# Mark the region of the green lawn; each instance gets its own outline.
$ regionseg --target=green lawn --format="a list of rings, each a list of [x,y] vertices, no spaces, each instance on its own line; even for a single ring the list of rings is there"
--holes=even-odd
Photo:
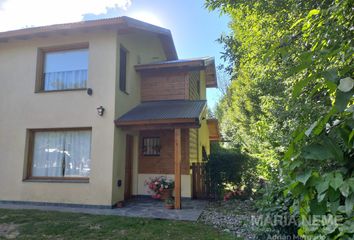
[[[211,227],[198,223],[182,221],[158,220],[112,216],[93,215],[72,213],[50,212],[31,210],[14,210],[0,209],[0,239],[16,238],[17,239],[49,239],[53,240],[74,239],[163,239],[167,240],[174,239],[180,240],[185,239],[238,239],[229,234],[219,232]]]

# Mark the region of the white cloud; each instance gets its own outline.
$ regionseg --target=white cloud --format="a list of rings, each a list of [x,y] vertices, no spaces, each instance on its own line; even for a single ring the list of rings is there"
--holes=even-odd
[[[48,25],[52,24],[73,22],[82,20],[84,14],[90,13],[95,14],[102,14],[107,13],[107,8],[120,8],[126,10],[131,4],[131,0],[0,0],[0,32],[3,31],[12,30],[27,27]]]

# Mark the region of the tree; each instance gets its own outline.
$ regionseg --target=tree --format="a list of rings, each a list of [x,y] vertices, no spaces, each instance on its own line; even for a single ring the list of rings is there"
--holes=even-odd
[[[283,182],[294,201],[292,212],[302,217],[313,214],[320,208],[324,214],[339,215],[344,219],[342,225],[334,227],[322,226],[312,228],[306,223],[300,223],[299,234],[303,236],[318,236],[322,235],[332,238],[353,236],[353,220],[352,215],[354,196],[352,187],[353,175],[353,91],[353,15],[352,11],[353,3],[349,0],[336,1],[252,0],[206,0],[206,6],[210,9],[218,9],[231,16],[232,35],[228,37],[223,36],[218,40],[224,45],[225,51],[224,57],[231,62],[227,69],[234,77],[226,96],[220,101],[217,111],[224,136],[259,160],[258,172],[274,181]]]

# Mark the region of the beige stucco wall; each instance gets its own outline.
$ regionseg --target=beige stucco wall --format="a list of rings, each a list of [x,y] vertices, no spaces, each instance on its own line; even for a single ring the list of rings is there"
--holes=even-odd
[[[204,70],[203,70],[201,71],[200,72],[200,99],[202,100],[206,100],[206,75]]]
[[[109,63],[115,60],[115,34],[108,32],[98,32],[69,36],[59,35],[52,37],[32,39],[0,44],[0,74],[1,78],[0,99],[0,114],[1,118],[0,127],[0,200],[7,200],[52,202],[107,205],[111,205],[111,188],[114,127],[112,121],[115,111],[114,105],[115,101],[115,66]],[[26,139],[26,129],[39,128],[70,128],[73,127],[92,127],[91,170],[89,183],[60,183],[38,182],[23,182],[26,153],[25,149]],[[93,95],[89,97],[85,91],[77,91],[34,93],[36,73],[37,48],[42,47],[76,43],[77,42],[89,42],[89,65],[87,86],[93,89]],[[106,110],[103,118],[97,115],[96,107],[103,105]]]
[[[204,146],[206,150],[207,154],[210,154],[210,150],[209,131],[206,119],[206,110],[203,114],[202,120],[201,122],[201,126],[198,130],[198,138],[199,142],[198,151],[198,155],[199,161],[202,161],[203,156],[202,151],[202,146]],[[205,71],[200,71],[200,88],[201,98],[202,100],[206,100],[206,78]]]
[[[140,75],[135,71],[134,66],[140,63],[145,63],[165,60],[164,53],[159,40],[155,35],[148,34],[134,33],[136,34],[116,35],[116,55],[119,56],[119,48],[122,46],[128,50],[127,61],[127,86],[126,93],[119,90],[119,57],[116,59],[115,63],[117,70],[115,78],[115,89],[117,89],[115,99],[115,118],[119,117],[140,103]],[[112,187],[112,205],[120,201],[124,200],[124,190],[125,164],[126,134],[134,135],[133,173],[132,185],[133,191],[137,181],[138,145],[138,131],[125,131],[118,128],[114,128],[114,146]],[[117,184],[118,180],[122,180],[122,186],[119,188]]]
[[[113,31],[106,30],[98,32],[79,33],[75,35],[57,35],[5,43],[0,43],[0,130],[0,200],[47,202],[104,205],[110,205],[123,199],[124,187],[117,187],[117,179],[124,180],[125,154],[125,137],[127,133],[137,136],[135,132],[126,132],[116,128],[112,121],[140,102],[139,77],[132,66],[139,62],[143,63],[165,59],[157,36],[146,34],[135,35],[129,34],[119,36]],[[36,128],[70,128],[73,127],[92,127],[91,170],[89,183],[24,182],[26,159],[26,130]],[[88,87],[93,89],[93,95],[89,97],[85,91],[77,91],[34,93],[36,73],[37,51],[38,47],[57,46],[78,42],[89,42],[89,56]],[[127,87],[128,94],[119,91],[117,79],[119,62],[117,57],[120,44],[129,50],[128,60]],[[98,116],[96,108],[101,105],[106,109],[103,117]],[[134,142],[135,149],[134,158],[136,163],[138,141],[136,136]]]

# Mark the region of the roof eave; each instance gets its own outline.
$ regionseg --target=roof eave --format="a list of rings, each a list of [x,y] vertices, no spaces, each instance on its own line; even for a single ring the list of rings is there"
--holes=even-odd
[[[7,42],[13,39],[19,39],[24,40],[28,39],[32,37],[44,35],[51,33],[55,33],[66,32],[64,33],[72,32],[80,30],[85,30],[97,28],[101,27],[107,29],[111,28],[117,30],[132,29],[154,33],[158,35],[162,44],[167,60],[174,60],[178,59],[177,52],[173,40],[172,35],[170,30],[147,23],[128,17],[124,16],[120,17],[107,19],[92,20],[70,23],[59,24],[29,28],[8,31],[4,32],[0,32],[0,42]]]
[[[206,87],[209,88],[218,88],[218,86],[217,81],[214,81],[214,82],[206,84]]]
[[[163,128],[163,126],[172,127],[182,127],[195,128],[199,128],[200,126],[200,122],[198,118],[176,118],[174,119],[169,119],[147,120],[143,120],[127,121],[115,120],[114,122],[117,127],[124,128],[130,127],[131,128],[139,128],[148,126],[152,127]]]
[[[217,76],[216,72],[215,61],[213,57],[211,60],[210,59],[206,68],[206,87],[209,88],[216,88],[218,87],[217,80]],[[209,68],[209,72],[208,70]]]
[[[209,58],[204,58],[188,60],[188,59],[183,60],[182,58],[180,62],[170,62],[166,61],[162,62],[154,62],[152,63],[135,65],[134,67],[136,71],[141,72],[146,71],[150,71],[166,69],[166,70],[177,69],[181,70],[185,69],[189,70],[193,69],[194,70],[202,70],[208,68],[206,67],[211,67],[215,69],[215,61],[213,57],[207,57]]]

